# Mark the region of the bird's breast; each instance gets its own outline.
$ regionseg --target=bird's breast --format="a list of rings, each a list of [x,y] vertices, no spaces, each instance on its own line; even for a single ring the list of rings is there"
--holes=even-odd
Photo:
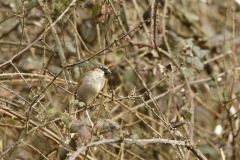
[[[81,100],[86,103],[89,103],[93,101],[94,99],[102,89],[104,85],[105,81],[105,78],[100,76],[101,75],[95,74],[90,74],[86,76],[85,76],[83,80],[81,85],[80,86],[77,91],[77,94],[80,99]]]

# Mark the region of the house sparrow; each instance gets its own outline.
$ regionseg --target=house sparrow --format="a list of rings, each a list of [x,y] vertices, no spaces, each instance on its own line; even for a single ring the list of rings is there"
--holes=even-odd
[[[83,102],[87,105],[92,102],[103,88],[105,84],[106,76],[106,75],[111,74],[111,72],[107,67],[100,65],[98,65],[94,67],[93,66],[92,70],[84,74],[80,81],[78,85],[79,86],[77,90],[77,98],[79,98],[79,100]]]

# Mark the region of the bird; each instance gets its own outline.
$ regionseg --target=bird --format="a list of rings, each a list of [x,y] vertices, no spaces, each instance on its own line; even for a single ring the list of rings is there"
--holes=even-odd
[[[103,88],[105,84],[107,76],[107,75],[111,74],[111,71],[106,67],[102,65],[96,65],[89,71],[84,74],[81,78],[79,82],[76,94],[78,99],[88,105],[94,100]]]

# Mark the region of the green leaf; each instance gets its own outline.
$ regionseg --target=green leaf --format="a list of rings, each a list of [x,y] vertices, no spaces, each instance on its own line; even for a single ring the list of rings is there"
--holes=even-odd
[[[124,60],[125,53],[121,50],[120,49],[117,53],[116,57],[115,55],[115,60],[118,62],[120,62]]]
[[[44,113],[51,115],[49,114],[54,114],[58,111],[54,108],[51,108],[45,111],[47,112]]]
[[[135,83],[136,81],[136,76],[135,76],[131,67],[126,67],[125,72],[124,70],[123,76],[125,77],[126,81],[129,81]]]
[[[99,4],[95,4],[93,7],[92,14],[94,17],[98,15],[98,14],[101,10],[101,6]]]
[[[218,152],[214,149],[212,149],[214,148],[208,145],[201,145],[203,146],[199,146],[199,150],[204,154],[210,155],[208,156],[212,158],[210,159],[220,159],[219,156]],[[220,140],[218,143],[217,141],[215,145],[218,146],[220,144]]]
[[[42,67],[43,63],[42,59],[38,59],[26,58],[28,59],[23,59],[23,60],[20,65],[20,68],[26,71],[36,70],[38,68]]]
[[[183,72],[187,79],[188,78],[192,76],[194,76],[194,74],[193,69],[189,68],[191,69],[185,68],[184,67]]]
[[[92,67],[96,65],[100,65],[101,63],[99,61],[95,60],[94,61],[90,61],[90,67]]]
[[[78,105],[81,109],[82,108],[86,106],[87,105],[83,102],[79,102]]]
[[[202,71],[204,69],[204,65],[203,64],[200,60],[199,57],[195,57],[197,56],[193,57],[193,63],[195,66],[198,72]]]
[[[192,64],[193,62],[193,58],[191,57],[187,57],[186,56],[185,61],[187,64]]]
[[[132,129],[131,132],[132,133],[131,138],[135,139],[138,139],[142,137],[143,131],[139,129]],[[133,137],[134,137],[135,138],[133,138]]]
[[[198,22],[199,21],[199,17],[195,14],[192,12],[185,11],[184,14],[184,15],[189,22]]]
[[[63,116],[62,121],[66,127],[67,128],[69,129],[69,125],[72,121],[72,118],[68,116],[65,117],[64,118]]]
[[[25,8],[28,9],[32,8],[38,5],[39,4],[35,1],[31,1],[33,2],[29,2],[25,4],[24,5]]]
[[[138,148],[143,150],[147,148],[147,143],[141,142],[137,142],[135,143]]]
[[[89,62],[87,61],[84,62],[77,65],[77,66],[81,68],[87,67],[89,64]]]
[[[193,48],[192,49],[196,56],[200,58],[200,59],[204,58],[209,51],[207,50],[203,50],[199,47],[197,46],[193,46]]]
[[[211,76],[213,80],[217,80],[219,78],[219,74],[217,72],[213,72],[212,71]]]
[[[224,101],[223,95],[221,93],[223,93],[223,89],[219,88],[221,89],[218,91],[217,89],[213,89],[211,95],[211,99],[215,101],[215,102]],[[218,95],[218,93],[219,91],[220,93],[220,95]]]
[[[76,53],[76,49],[71,42],[66,41],[62,43],[63,47],[69,52],[72,53]]]
[[[9,121],[12,125],[16,125],[18,121],[17,121],[14,119],[10,119],[10,121]]]
[[[73,101],[73,105],[75,105],[79,103],[79,100],[77,99]]]

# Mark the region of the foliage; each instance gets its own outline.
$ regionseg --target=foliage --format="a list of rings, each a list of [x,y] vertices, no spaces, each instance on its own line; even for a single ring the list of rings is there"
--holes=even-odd
[[[150,1],[104,0],[94,1],[85,0],[30,1],[10,0],[0,2],[0,94],[0,158],[7,159],[139,159],[164,159],[168,160],[183,159],[236,159],[240,156],[239,121],[239,96],[240,90],[239,75],[239,30],[240,8],[238,3],[234,1],[200,0],[196,1],[188,0],[176,1],[160,0]],[[88,106],[77,100],[74,92],[81,76],[93,66],[100,63],[106,65],[112,72],[105,87],[95,100]]]

